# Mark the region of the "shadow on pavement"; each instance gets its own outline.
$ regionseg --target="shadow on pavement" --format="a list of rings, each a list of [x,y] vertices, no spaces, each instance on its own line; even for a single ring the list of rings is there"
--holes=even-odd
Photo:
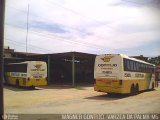
[[[74,88],[70,85],[49,85],[47,86],[41,86],[41,88],[46,89],[69,89]]]
[[[101,100],[114,100],[123,99],[127,97],[133,97],[129,94],[110,94],[112,93],[108,94],[107,93],[103,95],[99,95],[85,98],[86,99]],[[152,89],[154,90],[148,90],[140,91],[137,95],[133,95],[136,96],[140,94],[144,94],[142,93],[147,92],[156,91],[156,89]]]
[[[10,90],[18,92],[23,91],[28,91],[39,90],[43,90],[41,88],[35,87],[18,87],[10,85],[4,85],[4,88]]]
[[[86,87],[93,87],[93,85],[85,85],[87,84],[83,85],[78,85],[80,84],[73,86],[71,85],[73,84],[50,84],[52,85],[45,86],[41,86],[41,88],[46,89],[72,89],[73,88],[79,90],[86,90]]]
[[[128,97],[129,97],[129,95],[115,94],[103,94],[105,95],[100,95],[84,98],[87,99],[100,100],[115,100],[122,99]]]

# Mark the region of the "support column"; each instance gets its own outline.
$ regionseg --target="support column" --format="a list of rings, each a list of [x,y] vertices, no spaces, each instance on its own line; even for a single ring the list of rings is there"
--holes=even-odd
[[[47,58],[47,70],[48,72],[47,71],[48,79],[48,86],[50,83],[50,55],[48,55]]]
[[[0,119],[4,119],[2,118],[2,114],[4,114],[4,109],[3,94],[3,79],[4,73],[3,69],[4,71],[3,67],[4,61],[3,56],[4,42],[4,21],[5,7],[5,0],[0,0]]]
[[[75,56],[73,52],[72,57],[72,85],[74,88],[75,84]]]

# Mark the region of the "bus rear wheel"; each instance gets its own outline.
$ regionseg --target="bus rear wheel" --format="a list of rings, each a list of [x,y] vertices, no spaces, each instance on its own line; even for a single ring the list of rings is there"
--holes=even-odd
[[[140,85],[136,84],[135,92],[136,96],[139,92],[139,86]]]
[[[136,87],[135,89],[134,85],[132,85],[130,90],[130,94],[131,96],[136,95]]]

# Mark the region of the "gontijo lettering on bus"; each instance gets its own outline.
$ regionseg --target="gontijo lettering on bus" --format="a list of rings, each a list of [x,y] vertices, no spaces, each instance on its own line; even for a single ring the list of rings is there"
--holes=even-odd
[[[117,67],[117,64],[98,64],[98,67]]]

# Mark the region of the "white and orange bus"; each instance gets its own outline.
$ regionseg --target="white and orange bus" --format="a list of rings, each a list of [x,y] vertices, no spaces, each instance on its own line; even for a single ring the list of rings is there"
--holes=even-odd
[[[155,69],[155,65],[149,63],[133,58],[131,58],[125,55],[121,54],[105,54],[107,55],[102,55],[96,56],[95,63],[94,73],[94,77],[96,81],[94,88],[95,91],[110,93],[116,93],[125,94],[130,93],[133,95],[138,94],[139,90],[140,91],[151,89],[154,89],[155,85],[155,73],[154,75]]]
[[[46,62],[40,61],[25,61],[27,62],[13,63],[12,63],[5,65],[5,82],[8,84],[19,86],[28,87],[32,87],[44,85],[47,85],[47,67]]]

